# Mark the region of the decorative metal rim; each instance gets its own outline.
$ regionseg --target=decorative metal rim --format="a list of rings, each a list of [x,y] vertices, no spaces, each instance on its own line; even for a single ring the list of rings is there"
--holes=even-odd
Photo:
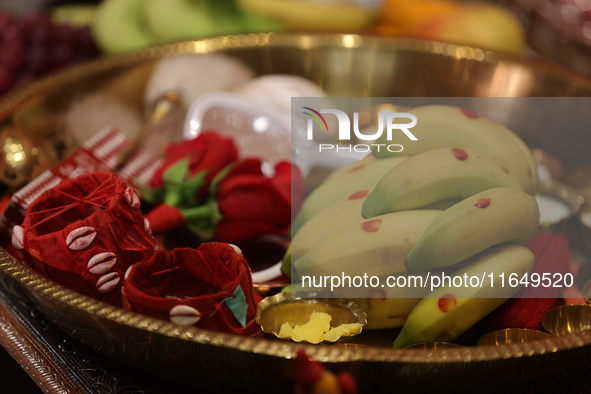
[[[304,348],[313,359],[335,363],[356,361],[412,363],[470,362],[517,358],[568,350],[591,344],[591,332],[583,332],[555,338],[521,344],[427,351],[423,350],[372,348],[347,349],[343,346],[319,346],[280,341],[246,337],[175,325],[169,322],[133,313],[101,302],[68,289],[36,273],[15,260],[2,249],[0,253],[0,269],[40,296],[86,313],[136,329],[180,340],[283,358],[293,358],[297,349]],[[400,49],[434,54],[457,59],[472,59],[493,64],[502,61],[508,61],[535,69],[546,70],[552,67],[552,73],[568,80],[571,86],[591,89],[591,78],[583,77],[560,66],[549,66],[543,61],[529,61],[519,57],[499,54],[477,48],[436,42],[407,39],[391,39],[338,34],[333,35],[279,34],[270,33],[228,36],[164,45],[129,54],[104,58],[75,66],[47,77],[12,93],[0,100],[0,121],[21,100],[54,85],[70,82],[89,74],[178,53],[206,53],[224,50],[262,46],[299,48],[306,49],[334,46],[352,48],[365,45],[387,49]]]

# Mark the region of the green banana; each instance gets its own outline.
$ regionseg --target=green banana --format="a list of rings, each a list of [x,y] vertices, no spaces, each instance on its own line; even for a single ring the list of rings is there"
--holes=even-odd
[[[323,237],[333,231],[351,224],[364,220],[361,214],[361,208],[365,200],[370,193],[372,189],[365,189],[354,192],[349,196],[333,204],[319,212],[309,220],[301,227],[293,238],[291,244],[291,256],[295,261],[305,254]]]
[[[305,255],[294,262],[294,268],[301,280],[303,276],[338,275],[344,273],[349,276],[364,275],[379,277],[407,272],[404,263],[404,258],[417,242],[423,232],[428,226],[441,212],[433,210],[416,210],[399,212],[384,215],[368,220],[364,220],[336,230],[328,234],[318,241]]]
[[[463,199],[485,190],[497,187],[506,187],[521,190],[521,186],[516,176],[497,158],[471,149],[447,148],[441,148],[417,154],[408,159],[391,170],[382,178],[363,204],[362,215],[367,219],[384,213],[414,209],[443,200],[459,197]]]
[[[493,247],[475,256],[467,261],[467,265],[454,273],[453,277],[475,276],[484,280],[482,287],[475,286],[461,287],[445,286],[439,287],[419,302],[409,315],[399,335],[393,344],[393,348],[403,348],[416,343],[435,341],[450,341],[456,338],[515,294],[522,288],[521,283],[516,287],[506,286],[500,287],[498,275],[502,273],[507,277],[515,273],[519,279],[526,273],[530,274],[533,268],[534,254],[526,247],[521,245],[508,243]],[[491,282],[490,273],[497,283]]]
[[[316,188],[305,200],[297,216],[292,223],[291,231],[293,237],[303,225],[312,217],[327,207],[343,198],[348,196],[357,191],[374,187],[385,173],[397,165],[404,161],[408,157],[389,157],[387,161],[381,160],[363,160],[355,166],[348,167],[346,171],[332,177]]]
[[[525,244],[533,238],[537,231],[539,224],[539,208],[535,198],[522,191],[508,188],[496,188],[484,191],[466,199],[446,210],[433,221],[424,232],[420,239],[406,257],[405,263],[408,271],[414,273],[439,267],[446,267],[460,262],[483,251],[492,246],[506,242],[516,242]]]
[[[454,106],[430,105],[413,108],[408,112],[416,116],[417,124],[409,131],[418,139],[414,141],[409,141],[404,144],[403,154],[411,156],[434,149],[445,147],[455,147],[463,149],[474,149],[497,157],[517,176],[524,191],[534,193],[537,188],[537,174],[536,167],[532,168],[529,149],[526,153],[516,141],[516,137],[512,131],[500,124],[493,122],[486,118]],[[389,144],[388,135],[385,131],[372,146],[374,155],[379,158],[394,156],[398,153],[392,153],[380,146],[380,144]]]

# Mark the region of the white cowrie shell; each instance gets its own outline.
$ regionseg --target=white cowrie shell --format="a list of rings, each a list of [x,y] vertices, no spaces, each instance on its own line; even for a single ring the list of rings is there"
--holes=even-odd
[[[227,245],[231,246],[236,253],[242,255],[242,253],[241,249],[237,246],[233,244],[229,244]]]
[[[128,280],[127,279],[132,269],[133,265],[134,266],[132,263],[132,265],[128,267],[124,275],[124,280]]]
[[[23,249],[24,247],[24,229],[20,226],[16,225],[18,226],[14,226],[13,230],[12,241],[12,245],[17,249]]]
[[[135,210],[139,209],[140,205],[140,201],[139,198],[136,193],[132,188],[128,187],[125,191],[125,197],[131,207]]]
[[[200,320],[200,314],[198,310],[189,306],[185,305],[177,305],[170,310],[170,321],[176,324],[187,326],[193,325]]]
[[[104,252],[94,255],[88,262],[87,266],[90,272],[94,274],[103,274],[107,272],[116,264],[117,260],[116,255],[110,252]]]
[[[96,288],[98,292],[103,293],[107,293],[113,290],[117,285],[121,279],[119,273],[115,272],[111,272],[102,276],[97,280],[96,284]]]
[[[97,233],[94,228],[89,226],[84,226],[71,231],[66,238],[66,244],[70,249],[75,250],[84,250],[93,242],[96,237]]]
[[[144,218],[144,228],[147,233],[151,235],[152,235],[151,227],[148,219],[146,218]]]

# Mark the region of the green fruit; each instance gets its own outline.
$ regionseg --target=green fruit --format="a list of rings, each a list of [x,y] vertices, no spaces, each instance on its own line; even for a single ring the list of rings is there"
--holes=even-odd
[[[209,2],[201,1],[177,0],[146,0],[146,5],[145,14],[147,25],[154,35],[163,40],[168,41],[201,38],[232,33],[238,30],[232,28],[232,21],[226,16],[222,14],[214,15],[209,6]]]
[[[503,244],[491,248],[468,260],[463,268],[454,273],[451,277],[472,277],[485,278],[481,286],[454,287],[446,285],[439,287],[421,300],[411,312],[393,346],[395,348],[403,348],[416,343],[436,341],[452,341],[519,291],[523,285],[501,287],[499,283],[492,283],[489,277],[492,273],[494,279],[498,279],[498,275],[505,274],[506,278],[514,274],[521,279],[524,274],[533,272],[534,255],[527,247],[515,244]]]
[[[304,224],[293,238],[291,243],[292,253],[292,257],[296,260],[305,254],[321,239],[326,235],[338,229],[360,221],[364,219],[361,213],[361,208],[366,197],[370,190],[366,189],[352,193],[350,197],[346,197],[326,208],[314,216]]]
[[[292,235],[295,236],[301,227],[309,220],[318,213],[336,202],[364,189],[372,189],[385,174],[390,170],[408,158],[404,156],[393,157],[382,160],[364,159],[355,165],[347,166],[345,170],[338,170],[338,174],[331,176],[324,182],[310,193],[306,199],[291,226]]]
[[[516,142],[519,138],[510,130],[502,125],[471,112],[454,106],[434,105],[415,107],[408,112],[415,115],[417,119],[417,124],[409,130],[418,139],[414,141],[405,140],[402,154],[411,156],[431,150],[445,147],[467,149],[473,149],[496,157],[503,162],[519,180],[523,190],[529,193],[534,193],[537,188],[537,169],[529,151],[523,149],[523,145]],[[393,141],[387,141],[388,133],[384,132],[373,145],[374,153],[378,158],[395,156],[400,153],[392,153],[378,147],[379,144],[387,144],[400,141],[406,138],[402,133],[392,135]]]
[[[103,51],[111,53],[117,53],[137,50],[149,47],[155,45],[157,42],[156,38],[145,28],[144,15],[143,13],[147,0],[105,0],[98,6],[93,27],[93,36]]]
[[[74,27],[82,27],[91,25],[94,23],[97,7],[98,6],[82,4],[76,4],[72,5],[66,5],[58,6],[52,9],[51,14],[52,22],[55,24],[68,24]]]
[[[280,24],[259,16],[242,13],[235,5],[233,1],[226,0],[208,1],[178,0],[147,0],[146,11],[146,19],[149,27],[154,34],[162,40],[169,41],[188,39],[194,39],[224,35],[244,33],[267,32],[280,30]]]
[[[380,277],[402,273],[407,273],[404,263],[405,257],[414,246],[429,225],[442,211],[414,210],[386,214],[367,220],[363,220],[345,227],[340,228],[326,235],[317,242],[305,255],[294,262],[294,268],[301,280],[305,276],[338,275],[344,273],[349,276],[376,276]]]
[[[460,262],[498,244],[508,242],[515,242],[525,244],[531,240],[537,232],[539,225],[539,208],[535,198],[522,191],[506,188],[495,188],[477,194],[462,201],[446,210],[431,223],[424,232],[414,248],[406,256],[406,268],[411,272],[415,273],[435,268],[447,267]]]
[[[458,198],[463,199],[488,189],[499,187],[508,187],[521,191],[521,186],[516,176],[498,158],[469,149],[447,148],[440,148],[415,155],[388,172],[378,183],[363,205],[362,213],[365,218],[369,218],[385,213],[418,208],[444,200]]]
[[[291,245],[290,245],[287,250],[282,260],[281,272],[286,276],[286,277],[291,278]]]
[[[277,21],[292,29],[301,30],[314,30],[343,31],[348,33],[361,30],[368,26],[376,18],[376,12],[372,9],[347,2],[327,2],[292,0],[237,0],[237,4],[242,10]]]

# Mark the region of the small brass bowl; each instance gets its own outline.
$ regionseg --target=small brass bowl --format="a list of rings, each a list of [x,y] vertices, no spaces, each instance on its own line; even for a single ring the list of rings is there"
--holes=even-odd
[[[478,342],[478,346],[496,346],[512,344],[518,344],[528,342],[553,338],[553,336],[547,333],[541,331],[521,328],[510,328],[493,331],[480,338]]]
[[[367,315],[358,305],[351,301],[336,299],[314,299],[292,298],[289,293],[280,293],[264,299],[259,303],[257,314],[256,321],[261,327],[263,332],[269,334],[274,335],[278,338],[281,325],[286,322],[293,326],[306,324],[309,320],[311,315],[314,311],[328,313],[332,318],[331,323],[331,328],[336,327],[342,324],[360,323],[362,325],[358,331],[349,335],[349,337],[360,334],[363,328],[367,323]],[[315,344],[321,342],[308,342]]]
[[[585,331],[591,329],[591,305],[564,305],[552,309],[543,316],[542,323],[543,328],[551,334],[555,336],[561,336]]]
[[[467,349],[464,346],[456,344],[445,342],[421,342],[423,343],[412,344],[404,349],[427,350],[431,350],[456,349]]]

